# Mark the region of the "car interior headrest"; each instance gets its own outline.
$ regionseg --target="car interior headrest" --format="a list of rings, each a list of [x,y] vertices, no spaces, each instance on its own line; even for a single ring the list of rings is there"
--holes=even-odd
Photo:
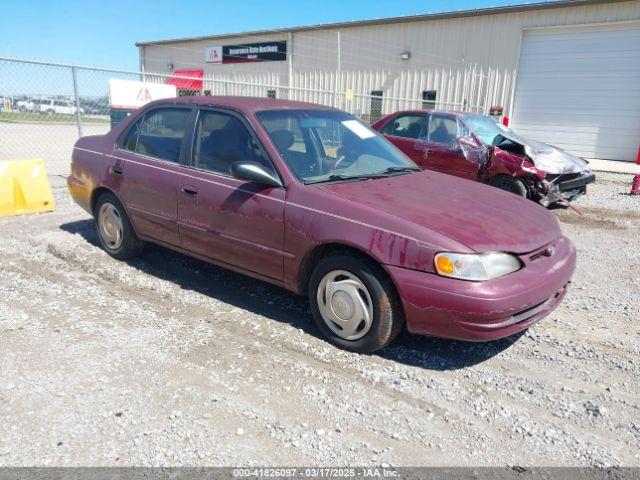
[[[277,149],[281,153],[287,150],[294,144],[295,138],[293,133],[287,130],[276,130],[270,133],[271,138]]]

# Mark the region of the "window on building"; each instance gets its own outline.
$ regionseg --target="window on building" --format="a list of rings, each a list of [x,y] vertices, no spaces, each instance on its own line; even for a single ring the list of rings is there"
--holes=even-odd
[[[425,115],[406,114],[404,115],[400,115],[389,121],[385,126],[382,133],[393,136],[414,139],[420,138],[424,133]]]
[[[383,92],[384,91],[376,90],[371,92],[371,97],[370,116],[369,123],[373,123],[379,120],[382,116]]]
[[[167,108],[157,108],[146,113],[141,125],[135,150],[138,153],[154,157],[171,162],[178,162],[179,160],[181,146],[190,113],[190,109]]]
[[[437,91],[435,90],[426,90],[422,92],[422,108],[427,109],[436,109]]]

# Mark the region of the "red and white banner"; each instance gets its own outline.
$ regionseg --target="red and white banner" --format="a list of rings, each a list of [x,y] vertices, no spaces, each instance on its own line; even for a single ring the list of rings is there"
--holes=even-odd
[[[167,98],[175,98],[177,95],[176,86],[168,84],[155,84],[135,81],[116,79],[109,79],[109,97],[111,108],[128,109],[137,109],[152,101]]]

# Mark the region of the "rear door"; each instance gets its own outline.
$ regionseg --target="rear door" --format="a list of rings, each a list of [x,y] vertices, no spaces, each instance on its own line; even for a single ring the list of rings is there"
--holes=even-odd
[[[459,128],[456,115],[436,112],[429,115],[428,125],[426,139],[423,143],[423,155],[430,168],[445,173],[474,180],[477,179],[478,166],[466,159],[458,141],[459,133]]]
[[[402,113],[388,121],[381,131],[385,137],[405,154],[415,162],[424,168],[430,168],[423,155],[424,151],[421,140],[424,139],[426,132],[426,125],[425,123],[427,115],[423,113],[412,113]]]
[[[190,168],[188,174],[183,175],[178,197],[178,217],[181,242],[183,248],[227,266],[241,270],[269,280],[282,281],[283,275],[284,218],[285,190],[235,179],[228,173],[232,162],[242,160],[256,161],[275,171],[267,155],[247,121],[240,115],[224,109],[202,108],[198,115],[190,151]]]
[[[177,223],[177,196],[179,176],[184,167],[180,164],[185,146],[186,132],[193,109],[189,105],[157,106],[149,110],[126,131],[114,149],[113,162],[109,172],[114,184],[118,186],[117,193],[124,204],[138,234],[168,245],[180,246],[180,242]]]

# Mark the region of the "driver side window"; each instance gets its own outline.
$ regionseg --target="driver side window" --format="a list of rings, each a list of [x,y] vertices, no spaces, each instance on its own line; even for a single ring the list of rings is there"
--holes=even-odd
[[[400,115],[391,120],[383,129],[383,134],[410,139],[418,139],[424,136],[425,115],[407,114],[404,115]]]
[[[428,141],[449,146],[454,146],[457,144],[458,130],[458,126],[455,119],[445,115],[432,114],[430,118],[428,130]]]

